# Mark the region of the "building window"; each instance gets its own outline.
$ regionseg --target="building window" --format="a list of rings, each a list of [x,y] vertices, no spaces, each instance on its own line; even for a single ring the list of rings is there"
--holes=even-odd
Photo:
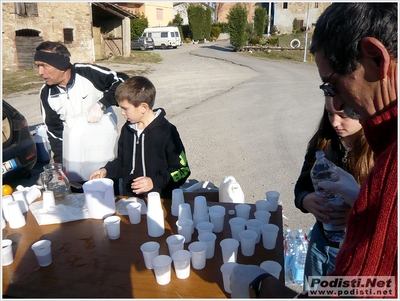
[[[71,28],[64,28],[63,30],[64,38],[64,42],[65,44],[72,43],[74,39],[73,38],[73,29]]]
[[[37,3],[15,2],[17,3],[14,3],[15,11],[16,14],[20,16],[38,16]]]
[[[288,2],[283,2],[283,9],[288,9]]]
[[[15,31],[16,35],[17,36],[34,37],[38,37],[40,33],[41,32],[33,29],[20,29]]]
[[[161,20],[162,22],[163,18],[163,11],[162,9],[158,9],[157,7],[156,12],[156,18],[157,20]]]

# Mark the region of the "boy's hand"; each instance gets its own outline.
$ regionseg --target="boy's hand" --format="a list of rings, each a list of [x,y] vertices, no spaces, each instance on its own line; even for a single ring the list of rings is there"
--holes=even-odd
[[[91,180],[94,179],[102,178],[106,177],[107,171],[105,168],[102,168],[92,173],[89,179]]]
[[[139,177],[134,179],[131,185],[132,191],[136,194],[140,194],[145,193],[153,189],[153,183],[150,177]]]

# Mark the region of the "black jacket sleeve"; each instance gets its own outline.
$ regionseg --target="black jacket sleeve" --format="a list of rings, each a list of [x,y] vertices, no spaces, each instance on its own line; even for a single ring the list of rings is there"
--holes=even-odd
[[[304,197],[308,194],[314,192],[314,188],[311,179],[310,172],[314,164],[315,158],[315,152],[309,151],[305,154],[305,158],[301,172],[294,189],[295,198],[294,203],[295,201],[295,206],[303,212],[308,214],[308,211],[302,207],[302,202]]]

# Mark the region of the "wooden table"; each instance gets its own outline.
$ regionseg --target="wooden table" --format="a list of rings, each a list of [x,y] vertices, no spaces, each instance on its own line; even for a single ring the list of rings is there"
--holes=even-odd
[[[228,221],[232,216],[228,215],[228,210],[233,209],[236,204],[226,203],[208,202],[209,206],[218,204],[227,208],[223,233],[217,233],[217,238],[214,257],[207,260],[205,269],[199,270],[192,269],[189,278],[181,280],[176,277],[172,264],[170,283],[162,286],[157,284],[153,270],[146,269],[140,247],[142,243],[152,240],[160,243],[160,254],[169,255],[166,238],[177,231],[175,223],[178,218],[171,215],[171,200],[163,200],[165,220],[165,234],[159,238],[148,237],[146,215],[142,215],[140,224],[130,224],[128,216],[121,216],[121,237],[116,240],[109,240],[101,219],[88,219],[60,224],[40,226],[29,210],[26,214],[27,222],[23,228],[12,229],[7,225],[3,230],[3,239],[7,238],[13,241],[14,262],[8,266],[3,266],[3,296],[26,298],[228,298],[231,294],[225,293],[220,268],[223,262],[219,242],[223,239],[231,236]],[[283,266],[282,223],[282,208],[279,206],[277,211],[271,214],[270,222],[280,227],[276,249],[272,250],[265,249],[261,242],[257,244],[254,256],[246,257],[242,255],[239,247],[237,262],[241,264],[252,264],[257,265],[266,260],[276,260]],[[47,267],[40,267],[30,246],[39,239],[49,239],[52,243],[52,264]],[[254,218],[255,205],[251,204],[250,218]],[[197,230],[195,230],[191,241],[197,241]],[[193,201],[185,201],[191,205],[193,213]],[[282,271],[280,281],[284,282],[284,276]],[[183,247],[187,249],[189,242]]]

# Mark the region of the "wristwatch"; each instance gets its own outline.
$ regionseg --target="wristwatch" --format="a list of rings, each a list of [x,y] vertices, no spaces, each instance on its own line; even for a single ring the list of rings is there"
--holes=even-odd
[[[249,285],[249,294],[250,298],[259,298],[259,295],[263,280],[268,277],[273,275],[269,274],[271,273],[263,273],[256,277]]]
[[[99,101],[97,101],[97,103],[100,107],[103,112],[107,109],[106,106]]]

